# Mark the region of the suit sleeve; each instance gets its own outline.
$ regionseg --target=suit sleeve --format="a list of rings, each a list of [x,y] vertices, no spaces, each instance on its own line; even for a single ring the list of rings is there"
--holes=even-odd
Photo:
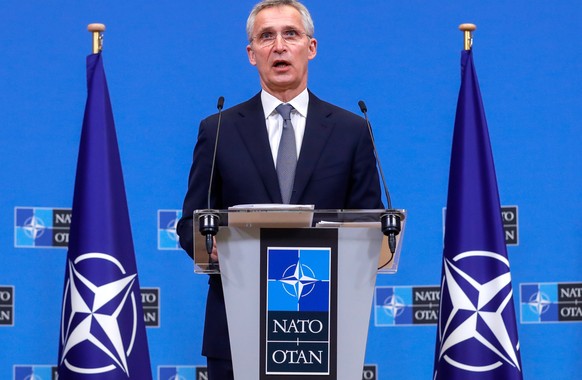
[[[209,119],[205,119],[200,124],[197,141],[194,149],[193,160],[188,181],[188,189],[183,204],[182,217],[177,226],[177,232],[181,247],[187,252],[189,256],[193,257],[194,236],[193,235],[193,212],[198,209],[207,209],[207,204],[208,186],[210,179],[215,138],[216,134],[215,127],[208,127],[214,124]],[[215,179],[213,186],[213,194],[216,194],[220,183]],[[211,207],[218,207],[215,195],[211,200]]]

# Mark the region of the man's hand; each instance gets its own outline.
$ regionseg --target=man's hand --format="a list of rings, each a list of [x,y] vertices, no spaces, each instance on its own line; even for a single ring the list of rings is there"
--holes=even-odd
[[[218,262],[218,253],[217,249],[216,240],[214,236],[213,239],[213,246],[211,254],[210,253],[210,258],[212,262]]]

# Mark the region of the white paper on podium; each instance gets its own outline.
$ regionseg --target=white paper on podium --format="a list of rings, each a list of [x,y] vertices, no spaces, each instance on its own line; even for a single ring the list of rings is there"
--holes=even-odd
[[[232,227],[248,227],[293,228],[311,227],[313,218],[314,205],[267,204],[243,204],[229,207],[228,211],[240,211],[238,212],[230,212],[229,215],[228,225]]]

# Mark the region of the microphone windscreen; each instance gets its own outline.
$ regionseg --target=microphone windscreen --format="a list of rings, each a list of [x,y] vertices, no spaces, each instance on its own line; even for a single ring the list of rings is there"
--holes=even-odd
[[[366,113],[367,112],[367,108],[363,100],[360,100],[358,103],[359,106],[362,113]]]

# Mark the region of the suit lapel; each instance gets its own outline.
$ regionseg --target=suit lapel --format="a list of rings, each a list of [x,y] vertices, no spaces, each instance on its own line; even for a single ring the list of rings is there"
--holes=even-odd
[[[297,165],[294,186],[294,191],[291,197],[291,203],[298,203],[306,187],[327,142],[333,126],[330,120],[331,110],[327,109],[324,103],[316,97],[310,91],[309,96],[309,103],[305,131],[302,143],[300,154]]]
[[[236,121],[235,125],[263,181],[263,183],[271,199],[260,202],[282,203],[282,201],[276,171],[274,165],[266,127],[266,122],[264,118],[264,113],[259,93],[248,101],[246,107],[242,108]]]

